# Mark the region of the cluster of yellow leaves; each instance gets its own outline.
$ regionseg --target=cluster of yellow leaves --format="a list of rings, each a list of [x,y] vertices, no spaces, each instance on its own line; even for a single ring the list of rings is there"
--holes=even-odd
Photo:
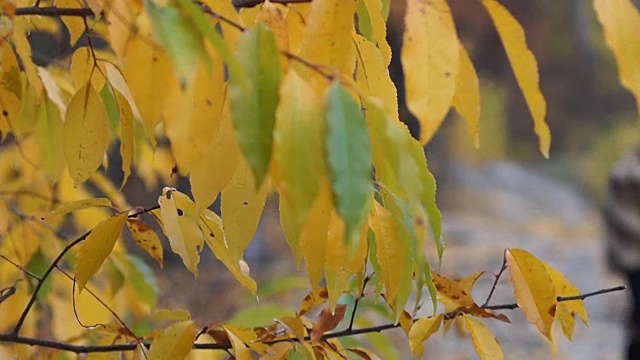
[[[564,301],[562,298],[580,295],[580,291],[573,285],[557,270],[538,259],[527,251],[519,249],[506,249],[505,260],[511,276],[511,282],[517,304],[524,312],[528,321],[536,327],[539,332],[552,342],[551,329],[554,321],[558,320],[565,336],[571,340],[575,325],[575,316],[579,317],[584,323],[588,324],[587,312],[582,299]],[[415,357],[425,352],[423,343],[439,330],[443,324],[446,333],[455,322],[459,329],[466,329],[466,333],[470,334],[475,349],[481,359],[502,359],[503,355],[501,347],[490,329],[476,318],[493,318],[510,324],[510,320],[503,314],[497,313],[477,304],[471,295],[474,285],[485,272],[478,272],[461,279],[455,279],[434,273],[433,280],[438,292],[438,300],[444,304],[444,313],[429,317],[420,318],[412,324],[408,323],[403,327],[407,333],[412,351]]]

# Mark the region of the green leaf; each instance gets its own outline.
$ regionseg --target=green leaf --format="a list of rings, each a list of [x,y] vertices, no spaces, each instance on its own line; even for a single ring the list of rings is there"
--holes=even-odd
[[[156,308],[158,287],[153,270],[141,259],[137,256],[131,254],[127,254],[130,265],[130,276],[128,280],[131,284],[133,288],[140,297],[140,299],[150,306],[152,308]]]
[[[183,84],[192,79],[196,72],[197,66],[200,61],[208,61],[208,57],[203,43],[203,39],[199,30],[188,17],[184,15],[180,8],[168,5],[166,6],[158,6],[153,0],[144,0],[145,10],[153,25],[155,35],[174,61],[180,80]]]
[[[264,24],[260,23],[245,31],[238,41],[236,52],[237,58],[241,68],[242,75],[232,73],[229,80],[229,90],[232,118],[240,148],[246,159],[256,180],[256,186],[260,187],[267,173],[272,151],[273,135],[276,108],[278,104],[279,96],[278,90],[281,82],[281,69],[279,59],[279,53],[273,34]]]
[[[371,18],[366,5],[363,0],[359,0],[358,5],[357,12],[358,28],[358,32],[368,40],[376,44],[376,41],[373,34],[373,27]]]
[[[364,116],[358,104],[337,81],[329,91],[327,97],[327,117],[328,125],[327,146],[328,160],[333,196],[337,211],[345,223],[345,239],[352,249],[356,248],[360,233],[359,229],[369,209],[372,191],[372,171],[371,148],[368,132]]]

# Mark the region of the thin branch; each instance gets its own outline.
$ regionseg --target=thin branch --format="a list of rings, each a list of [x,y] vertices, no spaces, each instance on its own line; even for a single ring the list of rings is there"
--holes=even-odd
[[[47,269],[38,282],[30,299],[22,313],[12,332],[13,336],[18,334],[27,316],[35,302],[40,291],[45,281],[51,273],[58,265],[58,264],[69,250],[87,238],[91,234],[92,230],[89,230],[74,240],[65,247],[54,260]],[[141,210],[141,211],[128,215],[129,218],[134,218],[144,213],[152,211],[159,208],[159,206],[155,206],[150,208]]]
[[[360,300],[364,297],[364,294],[367,283],[370,281],[371,277],[369,276],[365,276],[360,293],[354,302],[354,306],[351,315],[349,325],[347,329],[347,330],[351,331],[353,328],[354,323],[356,314]]]
[[[496,276],[495,274],[495,279],[487,298],[482,307],[487,307],[493,295],[497,285],[504,271],[506,270],[507,266],[506,253],[506,249],[503,255],[503,262],[500,270]]]
[[[95,346],[76,345],[63,342],[20,336],[17,334],[0,334],[0,342],[17,343],[56,349],[68,351],[76,353],[89,353],[125,351],[133,351],[139,346],[149,347],[150,343],[133,343],[113,345]],[[389,323],[375,326],[356,329],[347,329],[340,331],[325,334],[321,340],[326,340],[334,338],[340,338],[371,333],[376,333],[400,327],[401,324]],[[576,300],[583,300],[590,297],[612,292],[625,290],[627,286],[618,286],[612,288],[604,289],[575,296],[563,297],[558,297],[556,301],[560,302]],[[219,350],[228,351],[233,348],[230,344],[201,343],[192,345],[194,350]],[[518,308],[518,304],[505,304],[483,307],[486,309],[496,310],[505,309],[514,309]],[[297,342],[298,338],[289,338],[263,342],[263,344],[268,345],[280,342]],[[305,337],[304,341],[310,340],[310,337]]]

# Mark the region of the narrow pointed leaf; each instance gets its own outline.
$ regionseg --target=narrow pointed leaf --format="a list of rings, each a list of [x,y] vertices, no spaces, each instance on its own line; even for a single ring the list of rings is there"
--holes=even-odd
[[[146,252],[154,259],[158,262],[159,266],[163,268],[163,249],[162,244],[158,236],[151,227],[141,220],[137,219],[127,219],[127,225],[136,244],[142,248]]]
[[[472,339],[474,348],[478,354],[481,360],[499,360],[504,358],[503,352],[499,344],[491,330],[479,321],[467,315],[463,315],[466,327],[470,334]]]
[[[640,34],[640,11],[635,3],[629,0],[594,0],[594,6],[599,21],[604,29],[604,34],[606,42],[613,54],[617,64],[620,81],[624,87],[630,91],[635,97],[638,111],[640,112],[640,42],[637,35]]]
[[[540,90],[538,67],[535,57],[527,46],[524,30],[518,22],[508,11],[508,10],[495,0],[482,0],[482,3],[488,12],[496,28],[504,46],[513,70],[517,81],[522,91],[534,121],[534,130],[538,137],[539,141],[539,151],[548,159],[551,141],[551,136],[550,131],[545,119],[546,115],[546,102]]]
[[[125,222],[127,218],[127,213],[123,212],[113,216],[101,222],[93,229],[91,233],[82,244],[78,253],[74,267],[74,272],[80,293],[92,275],[93,276],[100,268],[112,251],[115,244],[120,235]]]
[[[459,73],[457,79],[456,88],[453,100],[453,105],[456,110],[464,119],[466,123],[468,132],[473,141],[476,148],[480,145],[479,138],[480,102],[479,80],[473,64],[464,46],[461,43],[459,47],[460,52]]]
[[[361,225],[369,209],[372,189],[372,172],[371,147],[366,124],[363,114],[358,104],[352,97],[337,81],[327,93],[327,112],[328,132],[326,146],[333,195],[336,209],[346,225],[345,241],[352,248],[356,248]]]
[[[229,82],[229,90],[232,118],[239,145],[256,179],[257,188],[263,183],[271,159],[273,130],[275,122],[275,114],[278,101],[278,90],[281,78],[281,70],[279,60],[279,52],[276,46],[273,34],[266,25],[260,23],[244,33],[237,44],[236,55],[244,76],[234,76],[232,73]]]
[[[453,99],[458,72],[459,54],[459,44],[453,18],[446,0],[425,1],[421,0],[408,0],[405,18],[406,29],[404,35],[404,43],[401,56],[404,74],[408,109],[419,119],[421,127],[420,136],[421,143],[426,144],[434,135],[447,114]]]

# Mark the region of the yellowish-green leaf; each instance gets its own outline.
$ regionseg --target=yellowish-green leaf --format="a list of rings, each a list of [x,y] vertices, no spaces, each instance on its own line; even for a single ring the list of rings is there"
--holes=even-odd
[[[293,70],[288,73],[281,87],[281,100],[277,112],[277,122],[274,134],[274,149],[275,171],[278,175],[273,177],[280,192],[281,210],[285,209],[290,213],[285,215],[290,224],[285,224],[284,228],[293,230],[286,233],[287,241],[295,254],[299,254],[299,237],[318,192],[321,180],[325,173],[323,138],[325,127],[321,103],[313,89]]]
[[[198,217],[195,209],[195,205],[187,196],[172,188],[165,187],[158,201],[160,208],[163,229],[170,243],[172,250],[180,256],[185,266],[197,277],[198,275],[198,266],[200,259],[200,253],[204,240],[202,233],[198,225]]]
[[[472,339],[474,348],[478,354],[481,360],[499,360],[504,358],[504,356],[500,345],[489,328],[479,321],[467,315],[462,315],[465,321],[466,327],[470,334]]]
[[[94,227],[91,233],[83,242],[78,252],[74,266],[74,272],[80,293],[84,288],[90,277],[94,275],[100,268],[112,251],[115,244],[120,235],[126,219],[127,219],[127,212],[122,212],[102,221]]]
[[[308,214],[307,221],[300,234],[300,249],[305,261],[306,267],[311,284],[315,292],[320,291],[320,283],[323,274],[325,259],[325,249],[329,224],[333,207],[332,196],[328,180],[325,177],[321,184],[318,195],[313,205]],[[282,228],[286,229],[285,224]]]
[[[155,36],[167,51],[174,62],[181,84],[185,85],[191,82],[194,78],[200,62],[209,61],[203,42],[203,38],[196,25],[182,12],[180,8],[171,3],[166,1],[162,5],[160,2],[149,0],[144,0],[145,8],[147,14],[152,22]]]
[[[179,321],[168,326],[152,343],[148,356],[148,360],[162,360],[185,359],[191,351],[197,332],[196,324],[192,321]]]
[[[398,120],[398,101],[396,88],[390,77],[388,66],[384,61],[379,49],[372,43],[361,36],[356,34],[354,38],[359,54],[358,59],[358,65],[356,77],[359,89],[362,93],[382,99],[384,103],[384,110],[391,119]]]
[[[390,65],[391,55],[391,49],[386,39],[387,32],[385,15],[383,13],[383,3],[379,0],[362,0],[365,6],[369,15],[371,22],[373,36],[376,41],[376,44],[382,56],[383,61],[386,66]]]
[[[408,335],[411,350],[414,357],[421,357],[425,349],[423,343],[429,339],[429,337],[439,330],[441,324],[444,316],[441,314],[433,317],[424,317],[419,319],[412,325]]]
[[[228,106],[225,106],[222,115],[214,140],[209,146],[205,155],[196,162],[191,170],[190,179],[191,188],[198,210],[205,208],[211,204],[222,190],[231,180],[240,161],[241,155],[234,132]]]
[[[225,233],[231,255],[235,259],[241,259],[244,251],[247,247],[255,234],[266,200],[268,186],[268,182],[265,182],[258,188],[253,175],[246,161],[241,160],[230,183],[225,187],[221,194],[222,198],[221,209]]]
[[[454,94],[459,68],[459,43],[452,15],[446,0],[434,0],[430,1],[416,0],[408,0],[405,18],[405,32],[401,57],[405,78],[407,105],[410,111],[419,119],[421,127],[420,140],[424,145],[433,137],[450,109]]]
[[[382,277],[385,287],[385,298],[389,304],[400,303],[404,304],[408,298],[398,299],[399,292],[404,283],[411,283],[412,279],[412,271],[411,250],[407,245],[400,237],[396,222],[392,214],[375,200],[374,202],[374,208],[369,218],[369,225],[374,232],[377,251],[377,257],[382,269]]]
[[[599,21],[603,27],[606,43],[613,53],[618,67],[619,77],[622,85],[630,91],[635,97],[638,111],[640,112],[640,42],[638,38],[640,31],[640,12],[635,4],[629,0],[594,0],[594,5]]]
[[[336,82],[329,91],[327,95],[327,114],[328,132],[326,142],[327,158],[335,206],[345,225],[345,241],[351,249],[357,247],[360,233],[360,229],[369,209],[372,190],[371,178],[372,174],[371,146],[364,116],[358,104],[340,83]]]
[[[162,244],[158,236],[151,227],[141,220],[137,219],[127,219],[127,225],[132,235],[134,241],[139,246],[153,258],[157,261],[160,267],[163,267],[163,251]]]
[[[351,35],[355,32],[353,22],[357,7],[357,0],[319,0],[312,2],[306,22],[306,26],[302,43],[300,55],[309,61],[335,69],[346,75],[351,76],[354,72],[356,60],[356,51]],[[330,83],[324,78],[312,70],[301,66],[300,72],[304,79],[308,79],[314,88],[319,91],[323,91]]]
[[[550,131],[545,119],[546,115],[546,102],[541,92],[539,84],[539,77],[537,61],[527,45],[524,31],[522,27],[514,17],[510,14],[508,10],[495,0],[482,0],[482,3],[488,12],[495,26],[504,46],[518,83],[522,91],[534,121],[534,130],[538,137],[539,141],[539,151],[548,159],[551,141],[551,136]]]
[[[63,150],[63,122],[59,110],[49,98],[42,100],[46,103],[39,106],[39,112],[38,121],[36,125],[35,132],[40,151],[40,158],[42,165],[48,176],[49,180],[53,182],[58,179],[64,168],[65,162]]]
[[[473,141],[477,149],[480,145],[479,134],[480,106],[480,101],[479,80],[473,64],[464,46],[460,43],[459,50],[460,59],[459,62],[459,71],[453,101],[453,105],[456,110],[464,119],[466,123],[468,132]]]
[[[218,215],[207,209],[205,209],[200,217],[201,227],[206,234],[205,239],[217,259],[223,263],[240,283],[246,289],[255,295],[257,291],[257,285],[248,272],[248,265],[240,258],[234,258],[229,249],[222,228],[222,220]]]
[[[517,302],[522,309],[528,321],[535,325],[540,332],[551,341],[551,329],[556,312],[557,303],[554,285],[545,264],[534,256],[526,251],[519,249],[506,249],[505,256],[511,276],[511,280]]]
[[[20,68],[13,50],[8,42],[0,41],[0,133],[0,141],[11,131],[12,125],[18,118],[21,108],[22,84],[20,73]]]
[[[110,200],[106,198],[92,198],[88,199],[79,200],[64,204],[58,207],[46,215],[47,219],[48,217],[64,215],[71,212],[85,209],[89,208],[100,207],[112,207],[112,204]]]
[[[102,162],[107,146],[109,133],[107,112],[101,97],[92,87],[90,83],[85,83],[71,99],[67,108],[66,117],[63,129],[63,148],[68,167],[68,171],[76,186],[80,185],[94,173]]]
[[[279,54],[273,34],[266,25],[259,23],[254,27],[244,32],[237,45],[236,54],[243,73],[242,77],[231,74],[229,82],[229,92],[232,117],[239,145],[251,169],[256,180],[256,186],[262,185],[268,170],[271,159],[273,135],[276,108],[278,104],[279,96],[278,91],[281,79],[281,70],[279,60]]]
[[[107,79],[114,92],[119,92],[127,100],[135,118],[140,120],[141,116],[128,85],[122,74],[118,68],[114,65],[107,62],[105,65],[105,70],[107,75]]]
[[[573,300],[571,301],[566,301],[558,302],[557,306],[556,315],[561,325],[563,333],[568,339],[572,340],[575,324],[575,315],[578,315],[584,324],[588,326],[588,317],[586,308],[583,300]],[[554,285],[556,296],[568,297],[571,296],[576,296],[581,294],[580,290],[570,282],[569,282],[563,274],[556,269],[547,264],[545,264]]]
[[[124,174],[121,186],[121,188],[125,185],[131,173],[131,169],[133,162],[135,150],[134,115],[130,104],[123,94],[116,90],[114,90],[115,99],[116,99],[119,116],[120,130],[120,152],[122,159],[122,164],[121,166]]]

